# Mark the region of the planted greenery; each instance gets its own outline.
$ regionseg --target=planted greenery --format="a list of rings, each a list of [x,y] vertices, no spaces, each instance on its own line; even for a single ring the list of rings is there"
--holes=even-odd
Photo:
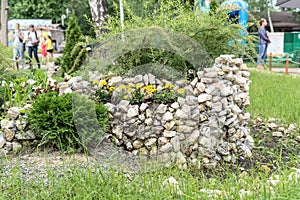
[[[40,145],[54,146],[55,147],[62,150],[81,148],[86,148],[89,143],[96,137],[100,138],[106,131],[108,126],[108,110],[101,104],[96,104],[83,96],[76,95],[73,100],[72,94],[68,94],[60,96],[55,92],[39,95],[33,104],[31,109],[28,114],[28,121],[30,125],[30,130],[41,140]],[[95,118],[90,116],[94,108],[96,111]],[[97,129],[90,129],[91,124],[93,125],[98,124]],[[94,120],[98,118],[98,122]]]
[[[251,78],[252,82],[250,88],[250,105],[248,109],[252,116],[256,116],[260,115],[265,118],[272,117],[278,118],[289,123],[298,123],[300,118],[300,92],[299,88],[300,82],[300,77],[296,76],[289,76],[281,75],[274,73],[263,72],[251,71]]]

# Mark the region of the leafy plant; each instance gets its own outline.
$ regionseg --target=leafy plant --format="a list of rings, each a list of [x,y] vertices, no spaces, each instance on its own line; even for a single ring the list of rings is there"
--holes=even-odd
[[[73,94],[68,94],[60,96],[57,93],[53,92],[39,95],[33,104],[31,109],[28,114],[28,120],[30,128],[40,141],[40,145],[51,145],[61,150],[81,148],[86,149],[88,145],[91,141],[94,142],[96,137],[103,135],[106,131],[108,126],[108,112],[104,105],[100,104],[95,105],[95,103],[87,99],[86,97],[77,95],[73,98]],[[94,117],[90,115],[96,105],[96,113]],[[96,126],[95,124],[100,125],[91,130],[90,125]]]

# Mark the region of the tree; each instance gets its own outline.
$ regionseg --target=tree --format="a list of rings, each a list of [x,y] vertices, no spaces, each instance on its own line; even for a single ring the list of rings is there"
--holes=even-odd
[[[41,0],[21,0],[23,1],[15,0],[10,0],[9,2],[10,10],[9,15],[9,19],[52,19],[53,23],[60,23],[62,15],[66,13],[66,9],[74,10],[76,17],[77,15],[79,25],[83,31],[84,35],[92,35],[93,30],[89,23],[88,24],[86,18],[92,19],[91,14],[88,2],[88,0]],[[68,22],[68,16],[66,20]]]
[[[74,48],[77,44],[77,43],[81,42],[82,32],[78,24],[78,22],[74,12],[69,16],[69,21],[67,30],[66,31],[66,45],[64,49],[61,61],[61,65],[63,72],[69,72],[70,68],[71,70],[77,57],[79,52],[78,51],[77,55],[73,52]]]
[[[7,32],[8,34],[7,30],[8,14],[8,1],[6,0],[2,0],[1,3],[1,21],[0,38],[1,38],[0,40],[2,44],[7,45],[8,41]]]
[[[108,19],[108,5],[106,0],[89,0],[89,3],[92,16],[92,20],[94,21],[97,31],[96,29],[96,35],[99,35],[103,33],[107,32],[107,30],[105,27],[106,24]]]

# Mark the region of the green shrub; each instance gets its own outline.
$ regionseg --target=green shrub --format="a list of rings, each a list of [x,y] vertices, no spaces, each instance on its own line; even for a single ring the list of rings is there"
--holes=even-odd
[[[63,51],[63,53],[62,57],[60,61],[62,69],[62,71],[68,73],[75,63],[75,67],[78,67],[79,61],[78,63],[78,59],[82,60],[82,52],[78,50],[78,46],[77,43],[81,41],[82,33],[82,32],[78,24],[77,18],[76,17],[74,13],[73,12],[70,16],[67,30],[66,31],[66,45]],[[79,58],[76,57],[80,56],[79,57]]]
[[[61,150],[82,148],[86,149],[92,145],[95,146],[95,142],[106,132],[108,125],[108,112],[104,105],[100,104],[96,104],[83,96],[68,94],[60,96],[56,93],[40,94],[33,104],[31,109],[28,114],[28,119],[30,130],[41,140],[40,145],[49,145],[57,148]]]

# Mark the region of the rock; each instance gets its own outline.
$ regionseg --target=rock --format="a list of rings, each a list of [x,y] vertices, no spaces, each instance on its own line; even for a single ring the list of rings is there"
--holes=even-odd
[[[1,121],[1,128],[4,129],[9,129],[14,128],[14,122],[9,120],[4,120],[6,119],[2,120]]]
[[[188,119],[188,116],[183,110],[179,109],[176,111],[176,117],[179,119],[183,119],[181,120]]]
[[[203,103],[212,99],[212,95],[211,95],[204,93],[198,96],[198,101],[199,103]]]
[[[277,127],[276,123],[268,123],[268,128],[271,130],[276,130],[277,128]]]
[[[121,141],[123,134],[123,130],[121,126],[114,126],[112,130],[112,133],[116,135],[115,136],[118,138],[116,139],[120,139]]]
[[[154,85],[156,84],[155,76],[149,73],[148,75],[149,83],[149,84]]]
[[[175,121],[169,121],[171,122],[166,122],[163,126],[166,130],[171,131],[172,129],[175,125]]]
[[[176,164],[185,164],[187,162],[185,157],[184,157],[183,153],[179,151],[179,152],[176,153]]]
[[[5,145],[6,141],[3,135],[4,134],[0,134],[0,149]]]
[[[175,153],[180,151],[180,141],[178,136],[176,136],[172,138],[170,142],[173,146],[174,151]]]
[[[170,131],[166,130],[163,132],[163,136],[167,138],[171,138],[176,136],[176,131]]]
[[[163,145],[168,143],[169,141],[167,138],[163,137],[159,137],[158,142],[159,145]]]
[[[139,112],[138,105],[134,105],[136,106],[133,106],[128,109],[127,116],[128,118],[132,118],[138,116],[139,114]]]
[[[36,139],[36,136],[29,130],[27,131],[22,133],[20,132],[15,135],[15,138],[19,140],[32,140]]]
[[[178,109],[180,107],[178,102],[175,102],[171,104],[171,107],[174,109]]]
[[[138,149],[142,147],[144,145],[142,141],[138,140],[135,140],[133,143],[133,147],[136,149]]]
[[[173,147],[171,143],[168,143],[164,145],[160,148],[160,152],[165,153],[171,152]]]
[[[126,149],[130,151],[133,150],[133,146],[132,146],[131,142],[127,142],[126,145]]]
[[[152,146],[156,144],[157,140],[156,138],[150,138],[145,141],[145,145],[147,148],[151,148]]]
[[[22,147],[22,145],[20,143],[16,142],[12,142],[12,151],[16,152],[20,150]]]
[[[114,104],[110,103],[106,103],[105,106],[107,107],[108,111],[112,113],[113,112],[114,112],[116,106]]]
[[[113,76],[110,80],[109,78],[108,85],[111,86],[116,86],[118,84],[122,81],[122,77],[118,76],[114,77]]]
[[[174,120],[173,119],[173,114],[172,113],[168,111],[168,113],[167,111],[164,115],[163,113],[162,121],[167,122]]]
[[[167,105],[163,104],[160,104],[157,108],[155,112],[157,114],[162,114],[166,113],[167,109],[168,109]]]
[[[68,84],[71,85],[74,83],[81,82],[82,80],[82,78],[78,76],[74,77],[73,77],[69,79]]]
[[[246,64],[241,64],[240,66],[240,70],[247,71],[249,70]]]
[[[140,107],[140,111],[143,112],[148,108],[148,104],[144,103],[142,103]]]
[[[221,90],[221,95],[225,97],[227,97],[233,94],[233,89],[230,87],[226,87]]]
[[[14,139],[15,133],[16,132],[12,129],[4,129],[4,131],[5,139],[10,142]]]
[[[23,109],[19,107],[11,107],[13,108],[9,108],[7,112],[7,115],[10,119],[15,120],[19,117],[20,113],[20,109],[21,110]]]
[[[300,136],[298,136],[294,139],[298,142],[300,142]]]
[[[171,177],[165,180],[162,185],[165,186],[162,188],[165,188],[169,190],[170,190],[170,186],[172,189],[172,191],[175,191],[177,195],[183,195],[183,192],[180,190],[179,185],[179,184],[174,177],[171,176]]]
[[[274,137],[283,137],[283,133],[281,132],[273,132],[272,135]]]
[[[189,135],[188,139],[188,143],[189,145],[193,145],[193,144],[197,143],[198,140],[200,135],[200,131],[199,130],[195,130],[192,132],[193,133]]]
[[[70,88],[65,88],[67,89],[63,90],[63,94],[73,93],[73,90]]]
[[[191,105],[197,105],[198,103],[198,98],[194,96],[186,96],[186,101],[187,105],[193,106]]]
[[[223,108],[222,103],[220,102],[216,102],[218,103],[213,103],[212,108],[213,106],[213,109],[217,112],[221,112]]]

